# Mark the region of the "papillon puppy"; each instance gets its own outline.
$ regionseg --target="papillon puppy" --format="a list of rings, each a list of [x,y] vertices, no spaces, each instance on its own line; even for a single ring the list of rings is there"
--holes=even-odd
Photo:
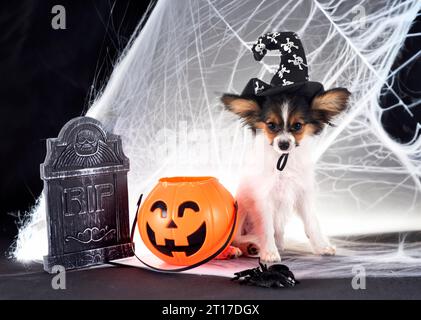
[[[280,93],[271,96],[259,97],[253,96],[247,97],[231,94],[225,94],[220,98],[227,110],[239,116],[246,125],[257,134],[263,134],[265,138],[264,157],[259,172],[249,174],[243,177],[236,194],[239,222],[233,245],[241,250],[244,255],[253,256],[260,256],[261,260],[268,262],[281,261],[280,251],[284,250],[284,229],[291,214],[295,212],[303,221],[305,232],[310,242],[313,252],[320,255],[335,255],[335,248],[322,233],[315,213],[313,204],[315,180],[314,167],[312,161],[311,152],[314,142],[312,137],[320,133],[326,125],[330,124],[334,117],[346,110],[350,93],[346,88],[335,88],[321,93],[310,99],[299,95]],[[288,154],[287,161],[281,172],[279,166],[280,157],[284,154]]]

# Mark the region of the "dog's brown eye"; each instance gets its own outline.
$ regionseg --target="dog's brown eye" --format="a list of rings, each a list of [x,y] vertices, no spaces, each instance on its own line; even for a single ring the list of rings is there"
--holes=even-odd
[[[269,130],[274,132],[275,131],[277,130],[277,125],[275,123],[269,122],[268,121],[267,126]]]
[[[292,131],[300,131],[302,128],[302,124],[298,122],[296,123],[294,123],[291,127]]]

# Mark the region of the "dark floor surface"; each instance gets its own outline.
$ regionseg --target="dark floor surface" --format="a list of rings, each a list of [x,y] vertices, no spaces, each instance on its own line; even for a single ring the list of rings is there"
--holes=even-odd
[[[351,285],[351,279],[322,279],[304,280],[294,288],[286,289],[271,289],[243,286],[222,277],[189,275],[183,274],[159,274],[151,271],[126,267],[110,267],[66,272],[66,290],[54,290],[50,284],[54,276],[43,272],[41,264],[24,265],[8,260],[3,253],[0,259],[0,299],[172,299],[191,299],[230,300],[293,299],[421,299],[421,278],[397,278],[393,279],[375,278],[366,279],[366,290],[354,290]],[[10,243],[10,239],[2,239],[0,243],[0,252],[4,252]]]

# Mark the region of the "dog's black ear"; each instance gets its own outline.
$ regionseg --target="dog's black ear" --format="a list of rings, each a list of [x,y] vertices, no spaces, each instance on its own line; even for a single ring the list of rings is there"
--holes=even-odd
[[[234,94],[225,94],[221,97],[221,101],[224,105],[227,110],[232,112],[239,116],[244,122],[244,123],[248,125],[254,130],[256,129],[257,122],[259,122],[259,116],[261,109],[257,101],[253,99],[244,98]]]
[[[320,94],[313,98],[311,105],[312,112],[314,120],[321,123],[325,124],[329,124],[332,119],[339,114],[347,109],[349,97],[351,94],[347,89],[343,88],[335,88],[326,91]]]

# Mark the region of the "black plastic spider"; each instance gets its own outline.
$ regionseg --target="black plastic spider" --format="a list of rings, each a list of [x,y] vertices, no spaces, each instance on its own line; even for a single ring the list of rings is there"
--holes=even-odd
[[[289,269],[286,265],[279,264],[275,264],[268,267],[266,264],[262,264],[259,260],[259,267],[238,272],[233,274],[236,276],[230,280],[238,280],[240,284],[244,284],[257,286],[270,288],[271,287],[293,287],[300,282],[296,280],[294,275]]]

